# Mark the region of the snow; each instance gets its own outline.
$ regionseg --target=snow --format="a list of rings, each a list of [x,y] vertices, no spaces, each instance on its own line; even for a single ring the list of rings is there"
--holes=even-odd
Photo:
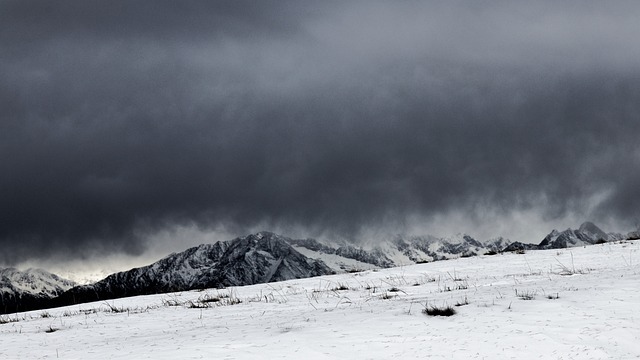
[[[391,358],[472,359],[640,359],[640,261],[638,240],[567,249],[531,251],[526,253],[471,257],[416,265],[217,290],[196,291],[136,297],[0,316],[0,359],[196,359],[205,358],[228,359],[284,358],[291,359],[387,359]],[[458,313],[450,317],[432,317],[421,313],[425,306],[465,304],[455,308]],[[188,305],[211,297],[221,297],[220,301],[206,303],[210,308],[192,308]],[[120,309],[124,312],[111,312],[109,308]],[[531,295],[533,300],[524,300],[525,295]],[[336,290],[344,285],[349,290]],[[238,298],[242,303],[231,304]]]
[[[393,263],[398,265],[403,266],[407,264],[413,264],[413,262],[405,255],[398,250],[397,247],[392,246],[392,244],[388,243],[383,243],[381,246],[383,252]],[[419,255],[423,259],[432,259],[431,257],[425,254],[417,249],[412,248],[411,250],[415,253]]]
[[[328,254],[311,250],[301,246],[291,245],[294,249],[306,257],[323,261],[328,267],[338,272],[342,270],[355,270],[353,269],[364,270],[377,269],[377,266],[341,256],[334,254]]]

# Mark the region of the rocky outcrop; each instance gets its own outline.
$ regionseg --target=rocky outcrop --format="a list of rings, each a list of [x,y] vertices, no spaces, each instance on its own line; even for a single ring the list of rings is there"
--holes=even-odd
[[[538,245],[525,243],[517,242],[513,242],[504,248],[502,252],[519,252],[531,250],[537,250],[539,249]]]

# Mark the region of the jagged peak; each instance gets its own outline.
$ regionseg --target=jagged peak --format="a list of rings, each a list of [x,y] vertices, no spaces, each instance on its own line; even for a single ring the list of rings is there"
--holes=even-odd
[[[0,275],[2,275],[14,273],[20,271],[13,267],[7,267],[5,268],[0,268]]]
[[[252,241],[256,242],[264,239],[267,240],[280,240],[286,242],[289,238],[279,234],[273,232],[267,231],[258,231],[260,232],[253,233],[243,236],[230,240],[224,242],[232,242],[237,240]]]
[[[579,228],[578,230],[583,232],[587,232],[596,233],[600,234],[600,233],[604,234],[606,233],[592,222],[588,221],[587,221],[583,223],[582,223]]]
[[[59,276],[39,268],[30,268],[23,271],[12,267],[8,268],[0,269],[0,275],[2,278],[2,288],[6,291],[13,293],[25,293],[33,295],[47,295],[52,296],[62,292],[76,285],[76,283],[70,280],[62,278]]]
[[[0,275],[7,276],[11,277],[11,276],[15,277],[28,278],[26,277],[32,278],[36,277],[41,278],[49,278],[66,282],[73,283],[71,280],[65,279],[57,275],[40,268],[29,268],[25,270],[20,270],[14,267],[9,267],[7,268],[0,268]]]
[[[278,238],[282,238],[283,236],[270,231],[263,231],[265,230],[257,232],[254,234],[250,234],[246,236],[250,237],[254,237],[259,239],[264,238],[271,238],[275,237]]]

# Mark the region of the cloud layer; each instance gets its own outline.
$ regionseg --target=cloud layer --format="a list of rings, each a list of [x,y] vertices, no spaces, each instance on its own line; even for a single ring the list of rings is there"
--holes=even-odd
[[[154,2],[153,6],[116,1],[44,2],[4,1],[0,7],[0,183],[0,262],[12,263],[33,258],[73,258],[103,252],[139,254],[152,245],[149,235],[188,224],[204,230],[222,227],[239,235],[254,227],[302,229],[308,233],[357,239],[371,229],[387,228],[402,232],[412,222],[429,222],[454,212],[479,225],[486,212],[505,219],[517,212],[529,212],[549,221],[569,216],[631,227],[639,219],[640,177],[640,47],[637,3],[526,4],[449,2],[445,5],[420,2],[384,3],[367,2],[304,4],[297,2]]]

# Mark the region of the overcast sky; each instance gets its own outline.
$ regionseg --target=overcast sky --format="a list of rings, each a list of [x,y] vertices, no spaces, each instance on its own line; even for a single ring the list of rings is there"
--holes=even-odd
[[[61,1],[0,1],[0,264],[10,265],[28,261],[74,261],[121,254],[133,257],[179,250],[198,243],[226,239],[264,229],[289,235],[367,241],[395,233],[448,235],[464,231],[481,239],[500,235],[525,242],[538,242],[553,228],[575,227],[590,219],[609,231],[631,231],[640,220],[640,12],[639,2],[401,1],[234,1],[199,2]]]

